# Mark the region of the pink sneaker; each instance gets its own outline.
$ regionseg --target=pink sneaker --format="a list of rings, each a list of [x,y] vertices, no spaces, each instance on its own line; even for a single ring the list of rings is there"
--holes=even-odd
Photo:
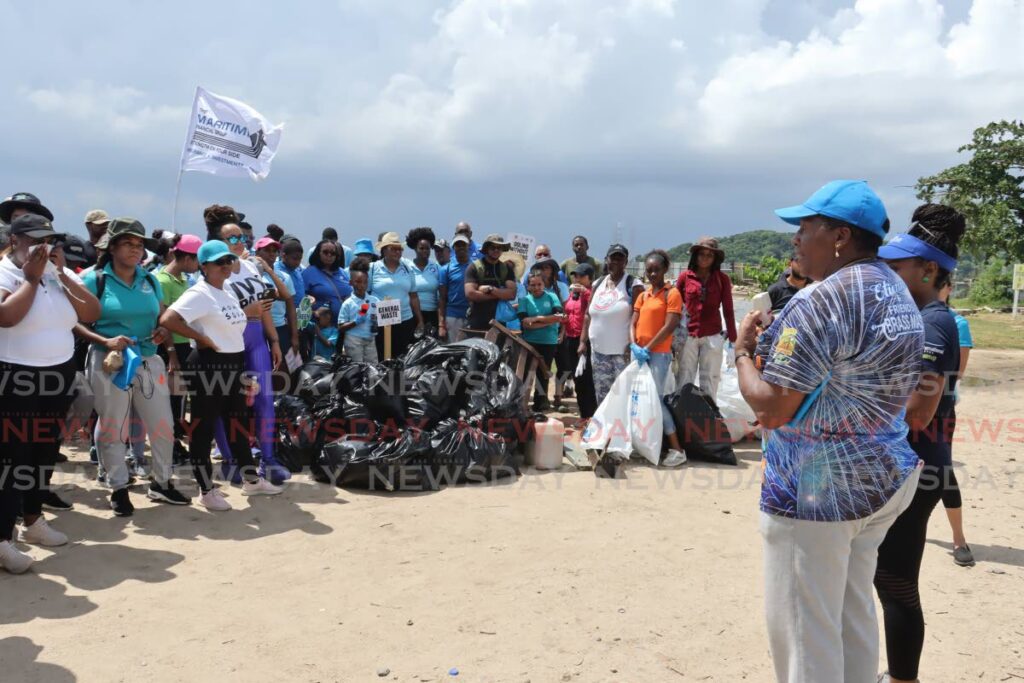
[[[264,478],[260,478],[255,482],[244,482],[242,489],[242,495],[247,496],[258,496],[262,495],[271,496],[283,493],[283,488],[272,484]]]
[[[232,509],[231,505],[225,498],[219,489],[215,488],[201,495],[199,502],[203,506],[209,510],[214,511],[228,511]]]

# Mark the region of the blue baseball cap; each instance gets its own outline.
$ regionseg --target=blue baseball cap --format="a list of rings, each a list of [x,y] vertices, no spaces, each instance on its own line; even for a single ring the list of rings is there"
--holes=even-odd
[[[230,251],[227,244],[220,240],[210,240],[203,243],[200,247],[197,254],[197,258],[200,264],[216,261],[225,256],[237,259],[238,257]]]
[[[776,215],[787,223],[799,225],[800,219],[820,215],[839,220],[884,238],[888,231],[886,210],[880,198],[868,185],[866,181],[836,180],[828,183],[815,192],[803,204],[775,210]]]

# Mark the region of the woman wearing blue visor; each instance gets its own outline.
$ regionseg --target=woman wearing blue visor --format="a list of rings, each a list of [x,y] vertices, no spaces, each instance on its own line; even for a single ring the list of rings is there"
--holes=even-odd
[[[924,337],[920,313],[902,280],[878,258],[877,252],[890,226],[882,201],[864,182],[840,180],[826,184],[802,204],[775,211],[785,222],[800,226],[793,242],[800,270],[817,283],[802,289],[758,338],[761,313],[754,312],[743,318],[735,348],[740,390],[765,429],[760,529],[764,540],[766,611],[769,641],[778,681],[823,681],[876,683],[879,649],[872,586],[879,548],[891,523],[911,504],[919,475],[918,458],[907,442],[904,409],[917,382]]]
[[[924,343],[921,378],[907,405],[906,420],[910,428],[909,445],[925,464],[911,503],[890,528],[879,550],[875,584],[883,608],[890,680],[894,683],[916,681],[924,640],[925,626],[918,584],[929,518],[952,476],[951,444],[955,427],[955,392],[960,366],[959,335],[954,315],[939,297],[939,291],[948,283],[957,264],[958,243],[966,228],[965,218],[951,207],[927,203],[915,210],[908,233],[897,236],[879,250],[879,254],[906,284],[922,316],[924,327]]]

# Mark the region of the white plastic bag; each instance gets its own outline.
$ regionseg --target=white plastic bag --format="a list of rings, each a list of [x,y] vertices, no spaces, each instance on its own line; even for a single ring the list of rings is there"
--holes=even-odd
[[[581,377],[584,373],[586,369],[587,365],[587,355],[581,355],[575,371],[575,377]]]
[[[637,373],[631,386],[629,402],[629,426],[630,438],[633,450],[653,464],[658,465],[660,461],[663,436],[663,421],[660,392],[649,365],[644,365]]]
[[[743,398],[738,386],[738,372],[734,363],[730,364],[726,353],[721,370],[720,380],[715,401],[729,430],[731,436],[734,443],[757,431],[755,414]]]
[[[632,449],[629,431],[629,404],[633,382],[640,369],[636,362],[632,362],[620,374],[612,385],[606,397],[590,420],[581,438],[581,446],[586,449],[603,450],[621,453],[628,457]]]

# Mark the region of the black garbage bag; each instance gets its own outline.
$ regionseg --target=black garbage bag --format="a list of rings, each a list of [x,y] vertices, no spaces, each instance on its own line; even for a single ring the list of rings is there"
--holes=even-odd
[[[310,406],[319,398],[330,395],[333,375],[331,371],[332,365],[330,361],[322,359],[315,359],[301,366],[298,375],[298,382],[296,394]]]
[[[712,399],[693,384],[686,384],[674,394],[664,399],[674,419],[677,433],[688,458],[736,466],[737,461],[729,431],[717,407]]]
[[[371,416],[368,408],[349,397],[336,392],[328,397],[318,400],[313,409],[313,414],[320,426],[320,442],[327,442],[336,440],[344,436],[356,436],[374,438],[379,430],[378,426]]]
[[[501,350],[492,342],[479,338],[472,338],[461,341],[439,346],[427,354],[420,363],[431,365],[439,365],[452,358],[457,358],[461,360],[463,369],[469,372],[479,371],[484,372],[494,370],[501,359]]]
[[[319,425],[305,402],[294,396],[283,395],[277,398],[274,405],[277,430],[275,448],[275,455],[279,462],[293,472],[299,472],[313,465],[320,449],[318,439]]]
[[[367,368],[367,378],[366,385],[367,393],[366,406],[369,410],[371,417],[378,422],[404,426],[405,422],[404,396],[408,394],[408,390],[403,373],[403,363],[399,360],[387,360],[381,363]]]
[[[424,361],[433,350],[440,346],[440,342],[434,337],[425,335],[408,348],[403,359],[404,366],[408,369],[423,365]]]
[[[340,439],[325,445],[319,463],[322,474],[321,479],[340,487],[390,491],[435,489],[436,485],[430,469],[430,451],[431,443],[429,433],[410,427],[399,433],[392,432],[389,439],[382,433],[380,440],[369,441],[351,438]]]
[[[426,367],[417,377],[405,399],[406,405],[406,414],[410,424],[423,429],[430,429],[443,419],[457,416],[459,411],[459,403],[465,390],[465,373],[454,364],[445,363],[442,367]]]
[[[469,386],[462,404],[462,416],[469,420],[482,422],[482,427],[486,432],[494,434],[509,442],[524,441],[529,432],[529,418],[523,406],[523,385],[510,366],[502,363],[493,371],[485,375],[482,382],[474,382],[475,376],[467,382]]]
[[[512,446],[497,436],[486,433],[472,424],[452,419],[441,421],[434,431],[430,443],[433,454],[433,466],[438,482],[449,483],[471,482],[476,483],[495,480],[519,474]]]
[[[351,361],[347,356],[342,356],[335,360],[333,368],[333,391],[349,397],[357,401],[363,402],[367,401],[367,379],[371,364]]]

